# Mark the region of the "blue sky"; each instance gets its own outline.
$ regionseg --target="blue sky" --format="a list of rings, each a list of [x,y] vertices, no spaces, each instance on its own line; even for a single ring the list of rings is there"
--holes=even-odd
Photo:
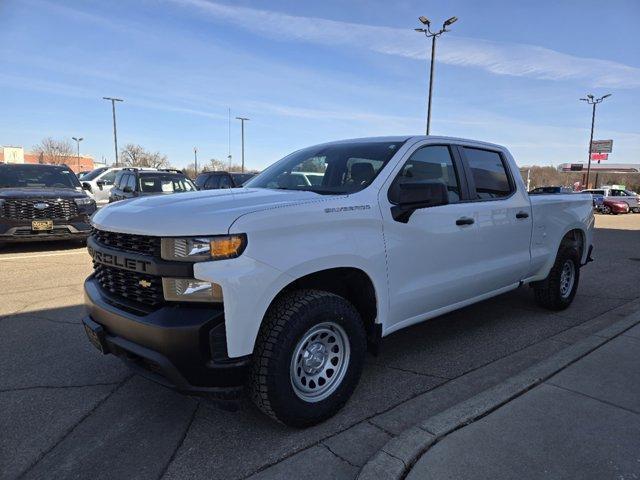
[[[427,15],[436,25],[454,14],[460,19],[438,43],[432,133],[474,138],[508,145],[520,165],[585,161],[591,108],[577,99],[587,94],[614,94],[599,107],[595,138],[614,138],[613,162],[640,163],[640,1],[536,1],[454,0],[445,2],[396,0],[254,1],[162,0],[100,1],[0,0],[0,144],[31,147],[44,137],[84,137],[82,152],[113,161],[113,145],[110,104],[101,98],[112,95],[126,99],[118,108],[119,144],[133,143],[167,154],[175,167],[192,162],[194,145],[198,147],[200,159],[226,159],[228,146],[227,107],[232,115],[252,118],[246,125],[246,160],[249,167],[262,168],[297,148],[334,139],[391,134],[422,134],[425,125],[428,42],[413,30],[418,15]],[[231,152],[235,162],[240,160],[240,123],[232,119]]]

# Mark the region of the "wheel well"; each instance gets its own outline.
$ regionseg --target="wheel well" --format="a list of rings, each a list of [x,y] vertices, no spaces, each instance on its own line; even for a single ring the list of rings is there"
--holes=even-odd
[[[560,248],[567,246],[576,248],[579,253],[580,260],[582,258],[584,250],[584,244],[585,242],[584,237],[584,233],[579,229],[575,229],[566,233],[561,241]]]
[[[359,313],[363,321],[369,338],[373,339],[377,334],[375,324],[377,313],[376,295],[373,283],[368,275],[360,269],[348,267],[341,267],[315,272],[294,280],[281,291],[271,303],[272,306],[282,295],[295,290],[306,289],[314,289],[326,291],[340,296],[351,302]]]

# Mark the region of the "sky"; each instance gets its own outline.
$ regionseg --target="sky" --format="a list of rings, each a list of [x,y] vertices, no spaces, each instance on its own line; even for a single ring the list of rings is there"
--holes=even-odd
[[[245,125],[245,160],[248,168],[261,169],[298,148],[338,139],[384,135],[424,134],[430,42],[415,30],[420,14],[429,17],[436,26],[455,14],[459,19],[437,43],[431,134],[484,140],[508,146],[521,166],[586,162],[592,108],[578,99],[589,93],[599,96],[612,93],[597,109],[595,139],[614,139],[610,163],[640,163],[640,6],[639,0],[495,1],[326,0],[319,2],[292,0],[257,1],[241,0],[129,0],[105,1],[0,0],[0,145],[24,146],[27,151],[45,137],[63,138],[84,137],[80,151],[111,163],[114,157],[111,104],[101,97],[110,96],[125,99],[117,105],[118,144],[134,143],[167,155],[173,166],[182,167],[193,161],[193,148],[197,147],[199,161],[227,158],[229,146],[234,163],[241,161],[240,116],[251,118]]]

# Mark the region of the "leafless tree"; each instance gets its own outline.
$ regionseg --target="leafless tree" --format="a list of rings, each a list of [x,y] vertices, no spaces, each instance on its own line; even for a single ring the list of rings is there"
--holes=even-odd
[[[169,167],[169,162],[166,155],[161,154],[158,152],[150,152],[144,149],[142,146],[134,144],[126,144],[119,154],[123,165],[128,166],[156,168],[165,168]]]
[[[57,164],[62,164],[69,163],[71,159],[76,157],[73,146],[69,140],[57,140],[50,137],[45,138],[38,144],[33,147],[33,151],[39,155],[40,163]]]
[[[587,171],[577,172],[559,172],[554,166],[533,166],[529,167],[521,167],[520,171],[525,183],[527,178],[527,171],[530,170],[530,189],[542,186],[562,186],[573,187],[576,182],[583,182]],[[627,189],[635,191],[640,190],[640,174],[634,173],[599,173],[597,182],[598,186],[615,184],[624,185]],[[596,175],[592,170],[591,175],[590,184],[593,185],[596,180]]]

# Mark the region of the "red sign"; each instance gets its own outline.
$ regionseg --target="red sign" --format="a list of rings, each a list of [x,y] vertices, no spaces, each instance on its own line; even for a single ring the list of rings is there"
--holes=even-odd
[[[592,161],[596,161],[607,160],[608,158],[608,154],[606,153],[591,153],[591,159]]]

